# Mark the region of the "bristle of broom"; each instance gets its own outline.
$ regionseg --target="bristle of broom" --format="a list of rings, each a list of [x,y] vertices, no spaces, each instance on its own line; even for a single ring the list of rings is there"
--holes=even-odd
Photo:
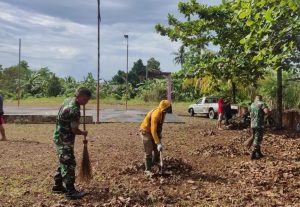
[[[89,155],[87,147],[87,144],[84,144],[82,159],[81,161],[81,165],[78,177],[81,182],[89,182],[92,178],[92,171],[90,162]]]

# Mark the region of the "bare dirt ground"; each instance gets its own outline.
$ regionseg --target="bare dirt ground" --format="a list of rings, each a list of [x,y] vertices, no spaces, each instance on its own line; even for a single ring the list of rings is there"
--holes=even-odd
[[[138,124],[129,123],[88,125],[90,142],[89,149],[93,170],[93,181],[88,184],[77,183],[78,188],[90,192],[82,201],[66,201],[63,195],[55,195],[51,193],[52,177],[57,165],[57,160],[52,139],[52,132],[55,125],[19,125],[9,124],[5,125],[9,141],[0,143],[0,206],[10,207],[23,206],[138,206],[300,206],[300,139],[286,132],[279,134],[267,132],[263,145],[264,159],[252,162],[249,158],[249,152],[242,144],[249,136],[249,132],[245,131],[215,130],[215,122],[202,117],[184,117],[185,124],[164,124],[163,141],[165,148],[163,153],[167,172],[173,173],[168,177],[162,177],[146,178],[143,172],[143,150],[141,141],[138,135]],[[83,147],[80,136],[76,142],[76,156],[79,163]]]

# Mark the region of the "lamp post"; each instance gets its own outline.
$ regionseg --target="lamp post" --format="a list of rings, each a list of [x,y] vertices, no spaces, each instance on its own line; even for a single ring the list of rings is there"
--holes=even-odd
[[[127,41],[127,57],[126,72],[126,111],[127,109],[127,105],[128,91],[128,42],[129,36],[128,35],[124,35],[124,37]]]
[[[100,89],[99,91],[100,85],[100,24],[101,20],[100,11],[100,0],[97,0],[98,9],[98,13],[97,17],[98,21],[98,34],[97,38],[98,42],[98,46],[97,65],[97,118],[96,122],[99,123],[100,119],[100,113],[99,115],[100,107]]]
[[[18,108],[20,105],[20,66],[21,52],[21,39],[19,39],[19,57],[18,72]]]

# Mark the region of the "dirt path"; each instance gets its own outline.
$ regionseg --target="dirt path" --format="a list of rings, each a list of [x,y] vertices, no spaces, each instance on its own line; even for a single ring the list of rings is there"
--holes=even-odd
[[[215,122],[205,118],[195,117],[184,117],[186,124],[165,124],[163,137],[165,148],[164,154],[166,170],[173,174],[169,177],[156,177],[152,179],[146,178],[143,173],[143,155],[141,141],[137,134],[138,124],[112,124],[88,125],[90,141],[89,150],[92,162],[94,178],[89,185],[78,184],[78,187],[88,191],[89,195],[80,201],[66,201],[62,195],[53,195],[50,191],[52,184],[52,176],[57,164],[52,138],[53,125],[6,125],[9,142],[0,142],[0,206],[107,206],[290,206],[299,206],[300,196],[300,139],[292,138],[286,135],[276,135],[268,133],[263,144],[263,151],[266,155],[264,159],[257,161],[249,161],[249,152],[242,145],[249,135],[248,131],[215,131]],[[79,137],[76,143],[76,156],[79,161],[82,151],[82,145]]]

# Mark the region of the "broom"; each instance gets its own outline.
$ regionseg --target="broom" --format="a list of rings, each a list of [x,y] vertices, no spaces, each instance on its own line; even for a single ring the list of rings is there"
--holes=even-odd
[[[92,178],[92,172],[91,167],[88,150],[87,146],[88,140],[87,142],[86,136],[84,136],[83,145],[84,143],[83,153],[82,157],[80,170],[79,173],[79,180],[83,182],[89,182]],[[84,131],[86,130],[85,119],[85,105],[83,105],[83,127]]]

